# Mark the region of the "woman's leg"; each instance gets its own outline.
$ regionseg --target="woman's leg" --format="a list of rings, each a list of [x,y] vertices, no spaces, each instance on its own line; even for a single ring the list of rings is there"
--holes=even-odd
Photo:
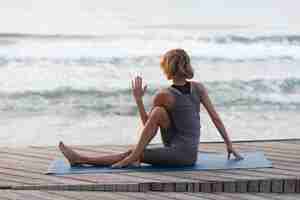
[[[141,163],[143,160],[143,156],[142,154],[145,147],[151,140],[155,135],[159,126],[166,128],[170,124],[169,119],[167,113],[165,109],[160,107],[153,108],[145,125],[138,143],[134,150],[130,150],[124,153],[110,155],[97,157],[89,157],[81,155],[65,145],[60,141],[59,148],[66,158],[67,158],[71,165],[81,164],[102,165],[111,165],[115,163],[119,166],[124,166],[127,164],[131,164],[141,159]],[[131,159],[134,158],[134,161]],[[129,159],[125,159],[129,157]]]
[[[142,132],[138,143],[136,147],[129,156],[117,163],[112,166],[117,167],[121,167],[126,166],[133,163],[137,161],[139,161],[143,162],[143,152],[146,146],[152,139],[156,134],[159,127],[167,128],[169,126],[170,122],[168,115],[166,111],[163,107],[154,107],[154,108],[151,112]]]
[[[109,155],[96,157],[90,157],[82,155],[76,152],[69,147],[63,144],[63,142],[60,142],[59,144],[59,148],[60,150],[67,159],[69,162],[71,166],[77,165],[80,164],[101,165],[112,165],[112,164],[121,160],[128,156],[131,152],[133,150],[128,150],[127,152],[123,153]]]

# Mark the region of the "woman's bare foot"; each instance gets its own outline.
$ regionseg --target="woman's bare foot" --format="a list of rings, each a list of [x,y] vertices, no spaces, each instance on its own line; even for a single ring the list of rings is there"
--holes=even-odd
[[[59,144],[59,148],[60,150],[67,159],[69,162],[71,166],[76,166],[74,165],[82,164],[81,161],[82,160],[81,156],[70,148],[63,144],[65,143],[61,142]]]

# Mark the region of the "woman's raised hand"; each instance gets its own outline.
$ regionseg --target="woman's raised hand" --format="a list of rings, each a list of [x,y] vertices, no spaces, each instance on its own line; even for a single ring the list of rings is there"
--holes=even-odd
[[[138,76],[137,76],[131,81],[132,87],[132,89],[133,95],[136,101],[140,101],[144,95],[146,91],[147,87],[147,85],[144,85],[143,87],[142,77]]]

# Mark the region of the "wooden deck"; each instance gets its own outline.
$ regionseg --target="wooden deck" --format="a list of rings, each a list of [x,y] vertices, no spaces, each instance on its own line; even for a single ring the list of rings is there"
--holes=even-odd
[[[63,157],[56,147],[1,148],[0,149],[0,195],[1,199],[15,199],[19,196],[37,199],[41,196],[45,199],[51,199],[51,197],[57,197],[57,199],[70,199],[79,194],[82,196],[91,196],[90,200],[100,197],[103,199],[113,199],[120,196],[124,199],[143,199],[147,195],[151,196],[155,199],[172,199],[176,198],[191,199],[215,199],[213,194],[204,194],[196,192],[231,192],[231,194],[222,195],[222,199],[263,199],[270,197],[277,199],[281,195],[263,194],[268,192],[285,193],[290,193],[286,198],[289,199],[296,199],[296,195],[291,193],[300,193],[300,140],[281,140],[277,141],[267,141],[235,142],[234,146],[241,151],[252,151],[261,150],[273,163],[273,168],[221,170],[203,171],[167,172],[135,172],[115,174],[84,174],[57,176],[49,175],[43,175],[52,159]],[[128,148],[124,146],[72,146],[79,151],[91,155],[103,155],[114,152],[121,152]],[[224,152],[225,148],[224,143],[201,143],[199,147],[200,151],[217,152]],[[232,194],[239,191],[250,198],[242,198],[241,194]],[[105,192],[86,192],[88,191],[107,191]],[[79,190],[84,192],[77,193],[73,190]],[[245,194],[245,192],[251,192],[251,194]]]
[[[270,193],[250,193],[252,194],[244,193],[189,193],[167,192],[149,192],[145,193],[127,192],[106,192],[68,191],[25,191],[8,190],[0,192],[0,200],[66,200],[83,200],[81,199],[90,200],[112,200],[116,199],[121,200],[143,200],[147,199],[158,200],[217,200],[280,200],[299,200],[300,194],[292,193],[285,194],[285,193],[278,194]]]

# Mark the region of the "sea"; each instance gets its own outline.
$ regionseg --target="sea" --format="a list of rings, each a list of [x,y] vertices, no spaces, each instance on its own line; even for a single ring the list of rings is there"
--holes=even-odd
[[[209,95],[232,140],[254,140],[300,138],[300,27],[297,1],[256,0],[249,2],[242,1],[160,0],[147,1],[61,0],[45,1],[35,0],[11,0],[1,4],[0,12],[0,147],[57,145],[59,141],[76,145],[124,145],[136,143],[141,133],[142,126],[132,94],[130,82],[136,75],[140,75],[148,86],[144,99],[146,110],[150,111],[153,96],[161,88],[168,87],[171,83],[165,77],[159,66],[160,57],[168,50],[175,48],[184,48],[190,56],[195,73],[193,80],[202,82],[208,90]],[[202,105],[201,110],[201,141],[223,141],[221,136]],[[160,143],[159,132],[152,142]]]

